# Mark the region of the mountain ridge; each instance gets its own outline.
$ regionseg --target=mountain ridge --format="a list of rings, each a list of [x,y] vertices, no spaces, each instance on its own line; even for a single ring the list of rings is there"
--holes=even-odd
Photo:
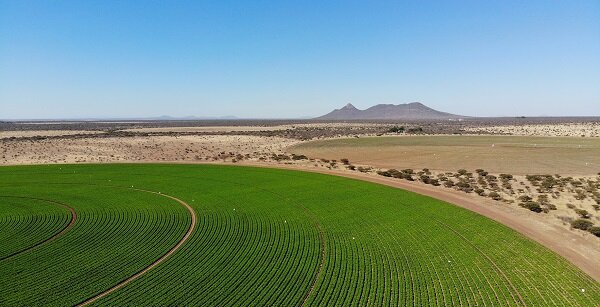
[[[410,102],[412,103],[398,104],[378,104],[363,110],[358,109],[350,103],[339,109],[336,109],[322,116],[314,118],[317,119],[350,120],[356,119],[360,120],[361,119],[459,119],[467,117],[440,111],[431,108],[419,102]]]

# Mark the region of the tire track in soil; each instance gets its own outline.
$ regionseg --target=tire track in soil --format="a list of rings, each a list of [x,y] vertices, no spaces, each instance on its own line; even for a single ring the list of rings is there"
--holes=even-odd
[[[76,305],[77,306],[86,306],[118,290],[130,283],[160,264],[181,248],[181,247],[190,237],[192,233],[196,228],[197,220],[196,214],[193,208],[187,203],[180,199],[173,196],[158,192],[143,189],[114,186],[95,185],[98,186],[122,188],[154,194],[174,200],[187,209],[191,216],[191,223],[189,229],[180,241],[166,253],[152,263],[135,274],[106,290]]]

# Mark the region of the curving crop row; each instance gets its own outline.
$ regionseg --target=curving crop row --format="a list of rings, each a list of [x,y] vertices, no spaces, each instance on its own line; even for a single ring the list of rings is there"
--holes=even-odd
[[[4,260],[26,251],[52,239],[66,229],[75,218],[74,214],[66,205],[51,202],[39,199],[7,196],[0,196],[0,242],[5,243],[0,246],[0,261]]]

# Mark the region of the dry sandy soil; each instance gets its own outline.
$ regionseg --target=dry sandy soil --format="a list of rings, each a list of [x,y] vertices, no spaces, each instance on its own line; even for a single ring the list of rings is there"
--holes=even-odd
[[[265,137],[242,135],[218,135],[192,136],[162,136],[118,137],[90,138],[67,138],[36,140],[17,140],[4,142],[0,148],[0,164],[10,165],[27,164],[68,163],[127,162],[151,162],[212,161],[227,159],[230,161],[238,155],[250,155],[255,158],[263,156],[269,156],[273,153],[283,153],[285,147],[298,142],[294,140],[276,137]]]
[[[573,123],[551,124],[538,124],[534,125],[530,124],[520,125],[503,125],[483,127],[465,127],[464,130],[468,132],[479,133],[505,134],[510,135],[533,136],[557,136],[596,137],[600,137],[600,122],[592,122],[588,123]]]
[[[61,136],[81,134],[96,134],[101,132],[99,131],[72,130],[28,130],[26,131],[0,131],[0,139],[6,138],[17,137],[33,137],[40,136],[44,137],[51,136]]]

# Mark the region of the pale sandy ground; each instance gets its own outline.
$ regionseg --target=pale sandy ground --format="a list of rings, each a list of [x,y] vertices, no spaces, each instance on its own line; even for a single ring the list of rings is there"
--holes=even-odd
[[[465,127],[465,131],[477,133],[484,132],[498,134],[518,135],[527,136],[555,136],[600,137],[600,122],[593,122],[591,123],[574,123],[552,124],[539,124],[517,125],[504,125],[485,127]]]
[[[65,135],[88,134],[94,134],[101,133],[101,131],[96,131],[74,130],[29,130],[25,131],[0,131],[0,139],[14,137],[24,137],[47,136],[61,136]]]
[[[386,127],[391,125],[387,124],[369,123],[367,124],[361,123],[302,123],[300,124],[279,125],[273,126],[211,126],[189,127],[166,127],[144,128],[138,128],[124,129],[120,131],[148,133],[165,132],[235,132],[258,131],[277,131],[294,129],[299,128],[358,128],[367,126],[372,127]]]
[[[276,161],[272,159],[272,154],[286,154],[286,148],[302,142],[286,138],[239,135],[205,135],[201,136],[168,136],[81,138],[72,139],[16,140],[0,139],[0,165],[64,163],[150,162],[179,163],[230,163],[234,162],[265,167],[282,167],[329,173],[376,182],[409,190],[438,198],[479,213],[502,223],[533,239],[560,254],[600,282],[600,240],[587,232],[571,229],[562,217],[575,218],[574,210],[566,208],[566,203],[571,203],[593,214],[592,221],[598,226],[600,222],[595,210],[591,206],[594,202],[588,198],[581,201],[573,199],[573,194],[563,193],[551,202],[557,204],[558,210],[537,214],[509,203],[492,200],[472,193],[468,194],[451,189],[379,176],[373,172],[363,173],[348,170],[339,164],[331,169],[329,163],[305,160],[295,161],[290,160]],[[527,188],[519,182],[527,183],[522,176],[515,176],[514,190]],[[56,135],[74,133],[81,133],[81,131],[43,131]],[[518,196],[500,192],[508,201]],[[521,128],[514,133],[520,135],[526,131]],[[351,129],[355,124],[340,124]],[[314,124],[315,127],[328,127],[322,124]],[[580,132],[576,129],[572,129],[572,135]],[[531,195],[536,196],[535,191],[530,191]],[[38,131],[32,134],[39,135]]]
[[[290,126],[227,126],[207,126],[205,127],[167,127],[145,128],[140,128],[124,129],[121,131],[132,132],[150,133],[165,132],[233,132],[256,131],[273,131],[291,129]]]
[[[207,136],[169,136],[125,137],[87,138],[68,139],[22,140],[8,141],[0,144],[0,165],[63,163],[123,162],[190,161],[212,161],[224,158],[231,160],[236,155],[268,156],[272,153],[283,153],[285,147],[296,143],[299,141],[277,137],[271,137],[223,135],[209,135]]]

